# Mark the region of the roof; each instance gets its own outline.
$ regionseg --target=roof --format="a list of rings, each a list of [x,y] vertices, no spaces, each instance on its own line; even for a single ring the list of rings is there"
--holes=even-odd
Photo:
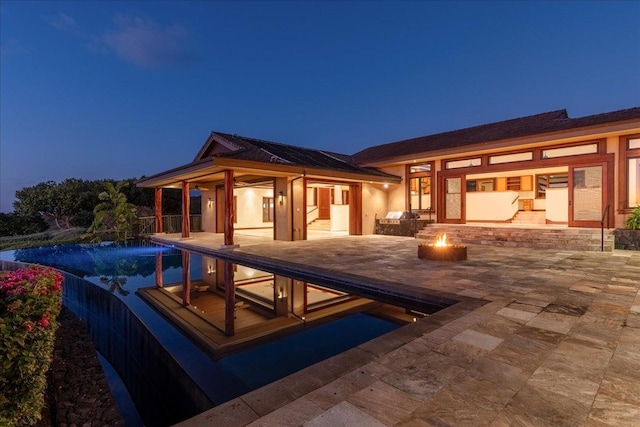
[[[309,168],[320,169],[382,177],[398,178],[374,168],[362,167],[355,164],[350,156],[338,153],[295,146],[252,138],[217,132],[213,132],[199,155],[205,157],[209,156],[266,163],[282,164]],[[240,149],[212,154],[208,154],[213,150],[213,140],[234,147],[240,147]]]
[[[628,109],[577,118],[570,119],[565,109],[482,125],[436,134],[379,145],[365,149],[353,155],[353,159],[356,164],[365,164],[377,161],[420,154],[438,150],[449,149],[469,145],[487,143],[585,127],[600,125],[629,120],[640,119],[640,106]]]

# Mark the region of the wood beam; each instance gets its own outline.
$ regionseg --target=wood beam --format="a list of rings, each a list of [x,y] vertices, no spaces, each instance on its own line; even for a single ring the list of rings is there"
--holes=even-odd
[[[234,217],[235,213],[233,209],[234,185],[234,170],[225,170],[224,177],[224,246],[234,246]]]
[[[187,181],[183,181],[182,184],[182,238],[190,238],[190,203],[189,184]]]
[[[163,233],[162,212],[162,187],[156,187],[155,190],[155,233]]]
[[[191,291],[190,268],[190,252],[186,251],[182,251],[182,273],[183,295],[183,301],[182,299],[183,306],[188,306],[191,302]]]
[[[163,277],[162,273],[163,269],[162,252],[158,252],[157,254],[156,252],[155,272],[156,286],[158,288],[162,288],[163,286]]]
[[[225,261],[223,267],[225,294],[225,333],[227,336],[231,336],[235,335],[235,294],[234,271],[233,263]]]

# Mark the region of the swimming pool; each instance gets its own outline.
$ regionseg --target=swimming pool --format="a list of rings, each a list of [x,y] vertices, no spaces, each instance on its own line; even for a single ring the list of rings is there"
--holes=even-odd
[[[180,296],[178,287],[184,277],[184,260],[189,258],[188,277],[196,283],[211,275],[212,271],[208,266],[209,258],[193,252],[186,259],[183,252],[174,248],[147,243],[123,246],[104,243],[96,245],[65,245],[0,252],[0,259],[48,265],[74,275],[81,279],[68,281],[64,297],[65,305],[86,322],[98,349],[116,369],[127,386],[145,423],[150,426],[171,424],[196,414],[210,406],[219,404],[395,329],[399,324],[363,313],[351,314],[303,331],[225,356],[215,361],[197,345],[157,311],[139,297],[138,290],[157,287],[158,277],[166,287],[162,292],[171,293],[171,288]],[[257,282],[251,280],[252,268],[236,270],[238,279],[248,286],[243,305],[262,298],[275,307],[281,291],[276,284],[271,288],[273,298],[254,286]],[[343,293],[332,296],[331,305],[345,299]],[[316,304],[322,309],[322,296],[312,295]],[[180,402],[186,396],[196,402]],[[310,295],[309,288],[305,287],[305,295]],[[160,258],[161,271],[157,270]]]

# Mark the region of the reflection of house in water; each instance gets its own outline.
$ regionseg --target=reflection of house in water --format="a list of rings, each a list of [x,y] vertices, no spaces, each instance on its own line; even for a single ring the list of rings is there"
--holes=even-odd
[[[353,313],[366,311],[399,323],[409,323],[425,313],[407,310],[346,293],[326,287],[215,259],[202,255],[202,277],[191,279],[190,268],[184,268],[182,283],[163,283],[161,274],[157,278],[157,287],[139,290],[140,295],[168,318],[215,358],[244,349],[257,343],[266,341]],[[185,252],[185,265],[189,265],[191,256]],[[162,271],[159,264],[158,271]]]

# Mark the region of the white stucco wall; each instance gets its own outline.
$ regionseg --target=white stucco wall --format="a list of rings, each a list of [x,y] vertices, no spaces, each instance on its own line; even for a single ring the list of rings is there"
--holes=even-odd
[[[388,211],[388,193],[384,188],[382,184],[363,184],[362,189],[362,234],[373,234],[375,230],[375,218],[384,218]]]
[[[518,203],[511,203],[518,197],[518,193],[514,191],[503,191],[499,192],[466,192],[466,219],[469,221],[508,221],[515,215],[518,209]]]
[[[262,222],[262,207],[263,197],[273,197],[273,190],[253,187],[248,188],[236,188],[234,191],[234,196],[237,197],[237,210],[236,214],[237,220],[233,227],[239,229],[246,228],[266,228],[273,227],[273,222]],[[279,203],[275,199],[273,203]]]
[[[546,219],[550,221],[563,223],[568,222],[568,188],[562,188],[555,189],[551,188],[547,188],[546,193]]]
[[[215,232],[216,211],[215,194],[215,190],[201,191],[201,205],[202,227],[203,231],[208,232]]]

